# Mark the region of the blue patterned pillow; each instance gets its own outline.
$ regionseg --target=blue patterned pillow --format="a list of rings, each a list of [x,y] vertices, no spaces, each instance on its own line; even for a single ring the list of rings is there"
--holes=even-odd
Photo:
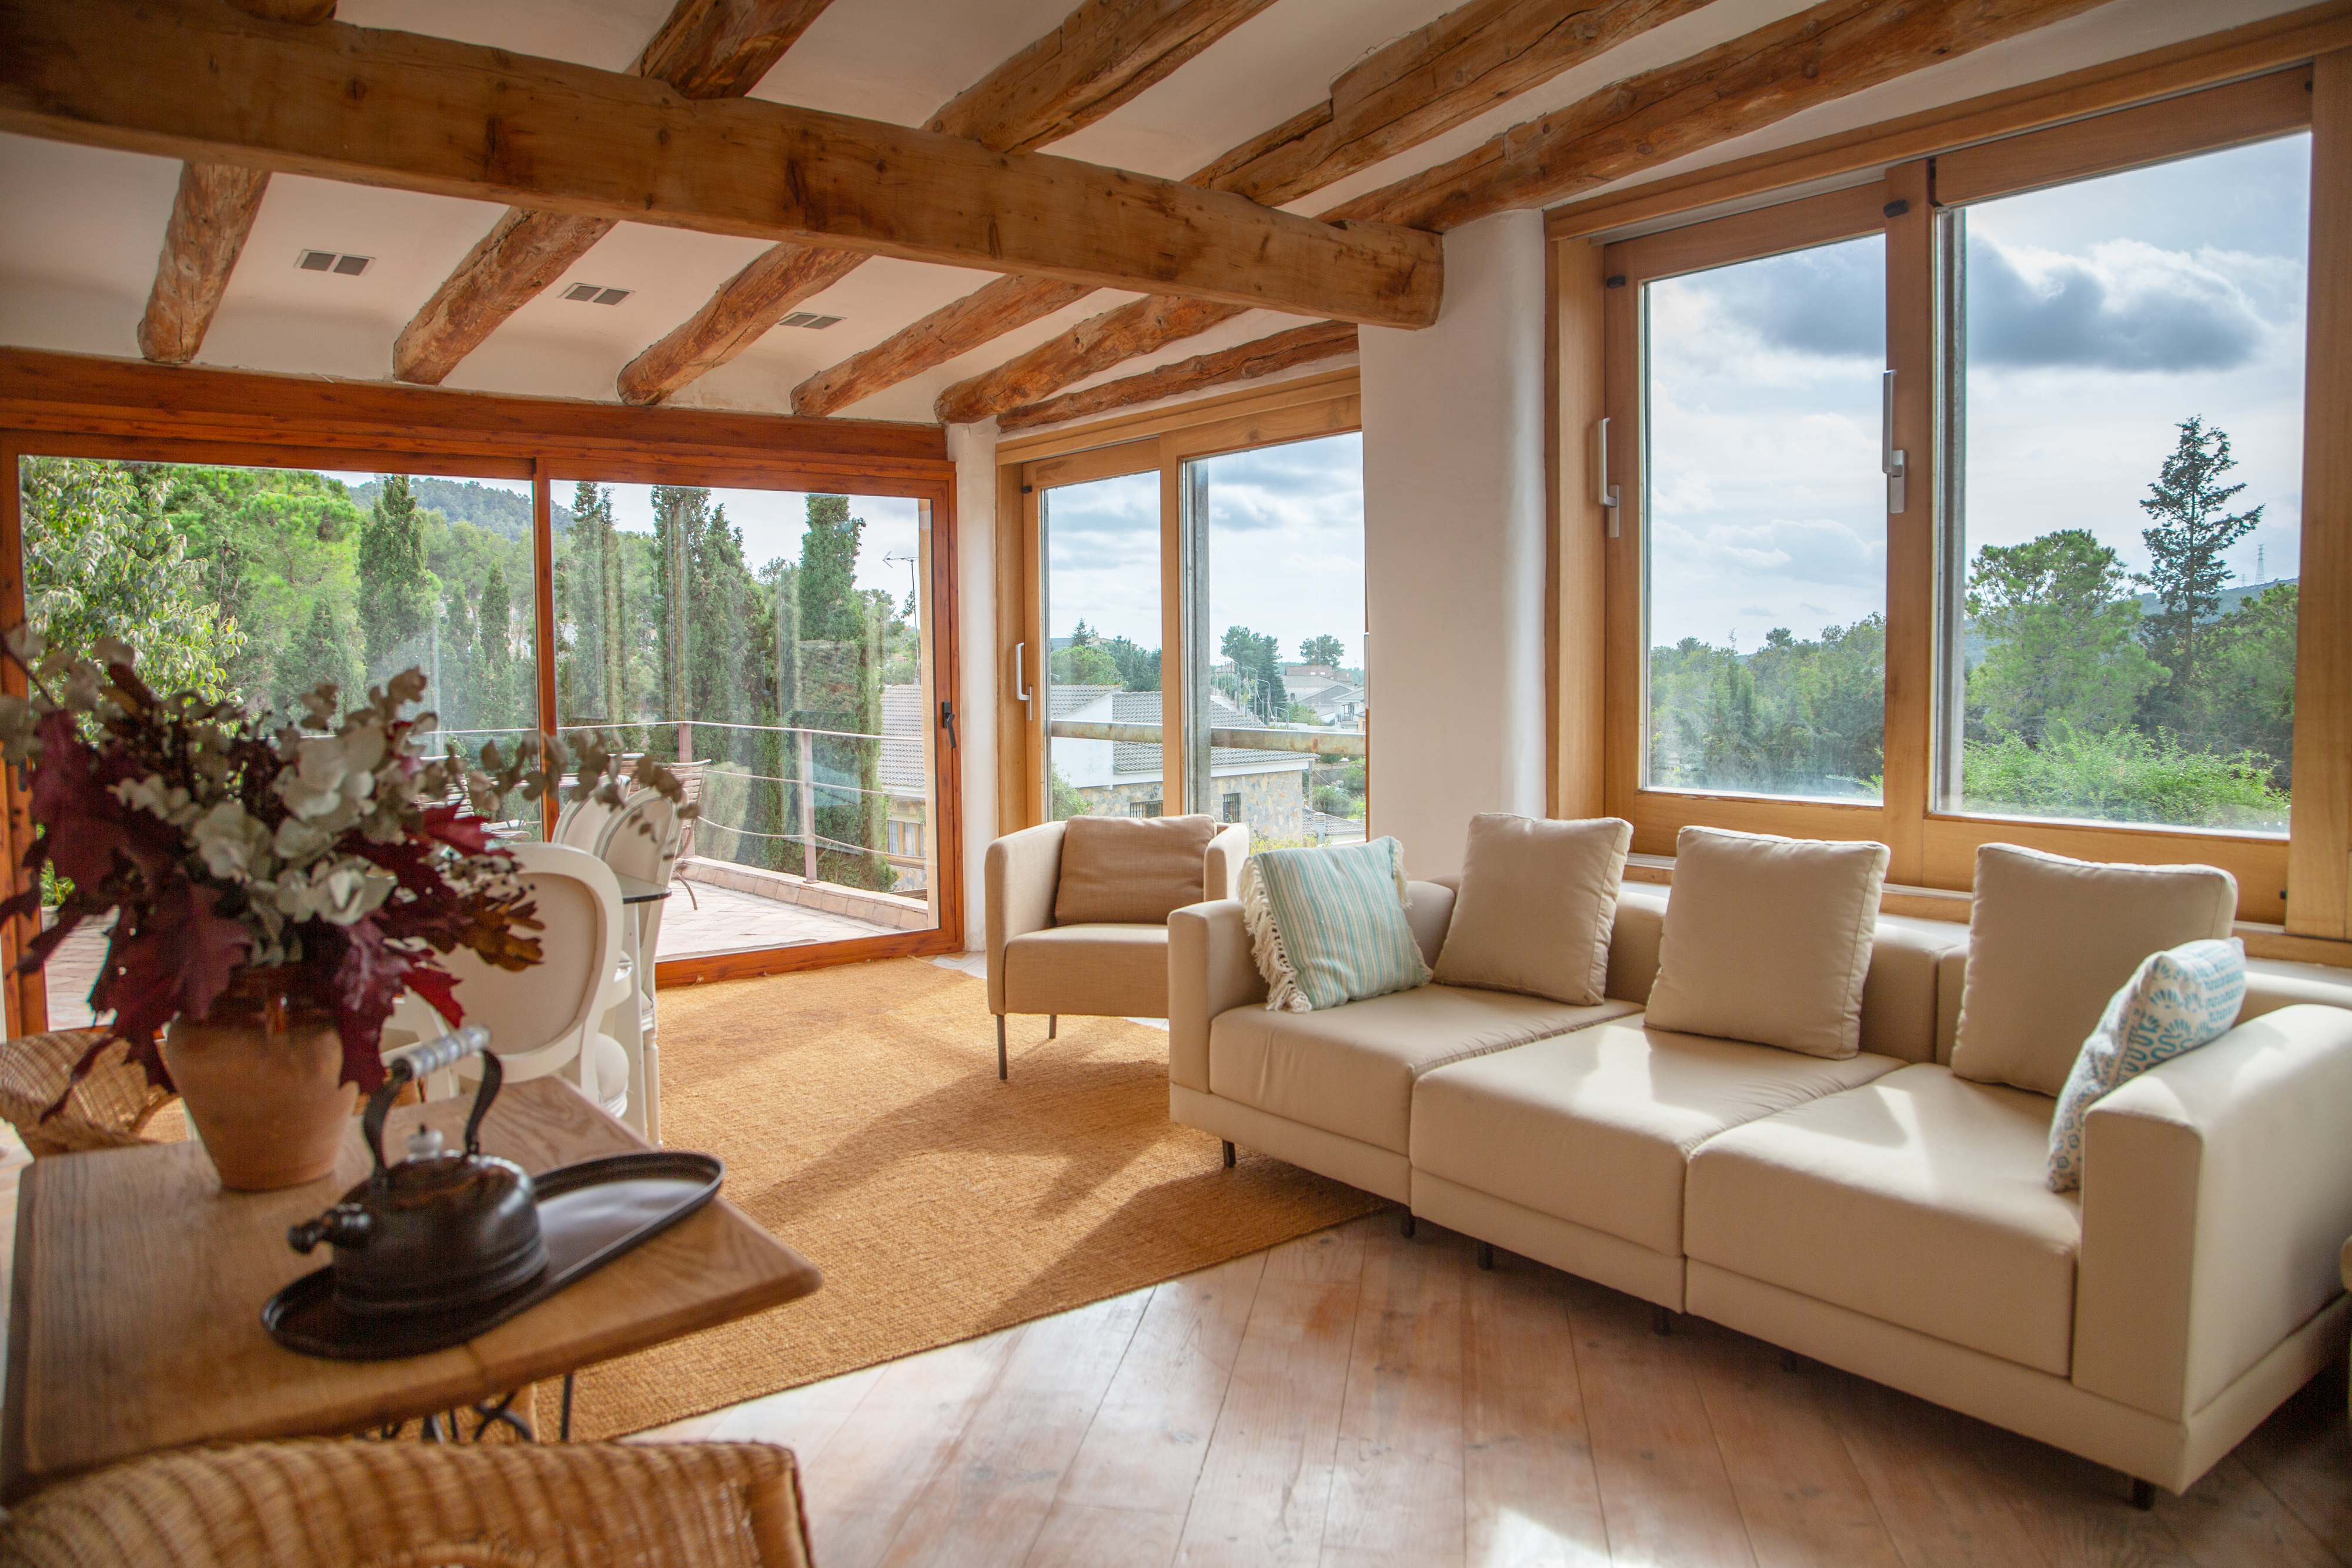
[[[1258,964],[1269,985],[1268,1010],[1310,1011],[1422,986],[1431,978],[1404,915],[1405,887],[1401,843],[1391,836],[1356,845],[1261,851],[1249,859],[1243,876],[1244,914]]]
[[[2054,1192],[2078,1189],[2082,1181],[2084,1122],[2092,1104],[2125,1082],[2171,1058],[2210,1042],[2232,1028],[2247,988],[2243,948],[2238,938],[2200,940],[2148,956],[2108,1004],[2099,1024],[2083,1046],[2061,1095],[2050,1135],[2048,1185]]]

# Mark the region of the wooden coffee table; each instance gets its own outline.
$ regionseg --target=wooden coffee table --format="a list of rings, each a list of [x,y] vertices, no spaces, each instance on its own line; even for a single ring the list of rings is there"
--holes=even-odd
[[[261,1304],[280,1287],[325,1260],[290,1251],[285,1231],[334,1201],[371,1168],[355,1118],[335,1176],[300,1187],[268,1194],[225,1194],[199,1145],[177,1144],[41,1159],[21,1174],[0,1456],[0,1497],[12,1501],[50,1480],[140,1454],[203,1441],[345,1435],[456,1408],[805,1296],[820,1287],[819,1270],[721,1198],[612,1263],[466,1345],[394,1362],[348,1363],[310,1358],[277,1346],[259,1323]],[[543,1078],[507,1087],[483,1125],[482,1146],[534,1172],[647,1145],[560,1079]],[[470,1096],[394,1112],[385,1140],[394,1155],[420,1119],[459,1146]]]

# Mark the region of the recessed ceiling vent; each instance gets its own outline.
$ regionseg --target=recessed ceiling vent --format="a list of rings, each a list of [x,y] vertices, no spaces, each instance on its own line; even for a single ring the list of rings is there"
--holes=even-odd
[[[308,249],[299,252],[296,263],[298,269],[352,277],[365,273],[374,257]]]
[[[632,296],[634,290],[581,283],[577,283],[564,289],[562,296],[564,300],[611,306],[617,305]]]
[[[779,324],[783,327],[822,330],[838,323],[843,319],[837,316],[818,314],[810,312],[795,312],[782,319]]]

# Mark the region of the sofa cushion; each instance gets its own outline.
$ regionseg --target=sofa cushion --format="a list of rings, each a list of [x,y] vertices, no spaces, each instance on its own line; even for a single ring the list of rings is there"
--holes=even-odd
[[[1076,1015],[1162,1018],[1168,1013],[1168,936],[1165,925],[1128,923],[1057,926],[1012,938],[1004,946],[1005,1011],[1016,1013],[1066,1012]]]
[[[1210,1027],[1210,1090],[1215,1095],[1404,1155],[1414,1079],[1433,1067],[1638,1011],[1633,1003],[1612,1002],[1584,1008],[1515,995],[1431,985],[1328,1009],[1302,1014],[1242,1007],[1221,1014]]]
[[[1825,1060],[1764,1046],[1647,1028],[1639,1019],[1610,1023],[1459,1062],[1424,1074],[1414,1087],[1410,1154],[1415,1168],[1528,1207],[1672,1255],[1682,1253],[1684,1169],[1691,1150],[1725,1130],[1873,1080],[1902,1064],[1873,1054]]]
[[[1908,1066],[1867,1084],[1729,1131],[1700,1146],[1690,1164],[1686,1249],[1692,1259],[2062,1377],[2070,1371],[2075,1268],[2082,1228],[2079,1198],[2049,1191],[2044,1182],[2052,1100],[2006,1087],[1972,1083],[1933,1063]]]
[[[1632,824],[1617,818],[1559,822],[1494,811],[1472,817],[1459,896],[1433,977],[1441,983],[1535,995],[1575,1005],[1598,1005],[1605,994],[1612,930]]]
[[[2150,956],[2108,1005],[2098,1024],[2083,1045],[2058,1103],[2049,1134],[2047,1180],[2054,1191],[2081,1187],[2085,1118],[2092,1105],[2124,1082],[2173,1057],[2212,1041],[2231,1029],[2240,1012],[2247,987],[2242,943],[2236,937],[2196,942]]]
[[[1673,890],[1664,918],[1658,975],[1648,1001],[1649,1020],[1657,1028],[1766,1044],[1827,1058],[1852,1057],[1860,1048],[1861,1007],[1889,851],[1876,842],[1809,841],[1685,826],[1678,836]]]
[[[2080,1049],[2109,1002],[2148,955],[2190,942],[2230,936],[2237,901],[2234,877],[2212,866],[2093,863],[2007,844],[1987,844],[1978,850],[1969,956],[1951,1065],[1961,1077],[1982,1082],[2001,1082],[2052,1097],[2062,1092]]]
[[[1244,867],[1242,903],[1255,959],[1268,985],[1267,1009],[1300,1012],[1336,1007],[1425,985],[1431,977],[1406,912],[1410,893],[1402,871],[1403,847],[1394,837],[1352,844],[1261,851]]]
[[[1054,915],[1056,925],[1108,923],[1163,923],[1171,910],[1202,901],[1206,887],[1207,850],[1220,825],[1205,813],[1152,819],[1085,816],[1072,819],[1065,826]]]

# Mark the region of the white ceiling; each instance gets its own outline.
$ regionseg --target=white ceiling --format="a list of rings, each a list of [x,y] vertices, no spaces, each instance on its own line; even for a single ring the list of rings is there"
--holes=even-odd
[[[199,360],[205,364],[367,378],[384,377],[397,331],[499,214],[491,204],[277,175]],[[163,160],[0,135],[0,343],[135,358],[134,330],[149,289],[179,167]],[[1114,166],[1174,178],[1327,96],[1329,79],[1373,48],[1446,11],[1457,0],[1279,0],[1168,78],[1053,151]],[[610,400],[618,368],[699,306],[717,285],[765,247],[756,241],[622,224],[565,277],[635,291],[618,307],[566,302],[553,287],[515,315],[451,375],[452,387]],[[755,90],[758,97],[917,125],[994,64],[1058,23],[1075,0],[836,0]],[[2299,0],[2116,0],[2084,16],[1831,104],[1644,175],[1656,178],[2063,72],[2295,8]],[[803,308],[843,318],[823,332],[782,328],[676,400],[690,405],[787,412],[792,386],[978,286],[984,273],[876,258]],[[615,69],[625,68],[671,7],[666,0],[345,0],[338,15],[356,25],[402,28]],[[1309,213],[1463,152],[1493,134],[1641,70],[1692,54],[1802,8],[1805,0],[1715,0],[1433,141],[1294,204]],[[928,421],[937,392],[1133,295],[1102,293],[850,409],[854,416]],[[1092,379],[1106,380],[1297,325],[1297,319],[1255,311],[1211,333]],[[298,271],[294,256],[308,247],[371,256],[375,263],[358,278]]]

